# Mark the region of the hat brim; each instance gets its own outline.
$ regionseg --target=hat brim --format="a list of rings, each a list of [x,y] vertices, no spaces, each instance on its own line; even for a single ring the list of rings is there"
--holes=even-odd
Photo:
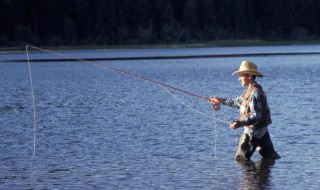
[[[232,75],[241,73],[246,74],[254,75],[255,76],[259,77],[263,77],[263,74],[259,72],[255,71],[235,71]]]

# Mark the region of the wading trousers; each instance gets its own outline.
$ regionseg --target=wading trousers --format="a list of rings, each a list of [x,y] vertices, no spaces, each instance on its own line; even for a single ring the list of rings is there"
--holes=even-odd
[[[238,146],[237,152],[235,158],[237,160],[250,160],[251,157],[257,148],[259,145],[259,147],[258,151],[263,158],[275,159],[279,159],[281,157],[280,156],[275,150],[268,131],[267,131],[264,136],[260,139],[249,135],[245,133],[243,133],[240,139]]]

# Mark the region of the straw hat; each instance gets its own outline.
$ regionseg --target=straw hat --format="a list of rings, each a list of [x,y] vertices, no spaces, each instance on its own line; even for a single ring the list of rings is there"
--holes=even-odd
[[[242,62],[238,71],[236,71],[231,75],[233,75],[237,73],[241,73],[254,75],[258,77],[263,77],[263,73],[262,75],[261,73],[257,71],[257,65],[251,62],[246,61],[242,61]]]

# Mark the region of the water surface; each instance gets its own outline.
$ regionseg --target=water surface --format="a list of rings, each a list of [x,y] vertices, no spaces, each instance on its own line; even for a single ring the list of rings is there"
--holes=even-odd
[[[273,123],[270,127],[270,133],[276,149],[283,158],[274,162],[262,160],[258,154],[254,154],[252,163],[241,164],[234,161],[237,141],[242,130],[232,131],[225,122],[238,117],[237,111],[227,107],[222,107],[221,111],[214,113],[216,118],[223,121],[216,122],[188,108],[157,85],[81,62],[32,62],[33,81],[36,99],[36,154],[32,159],[34,135],[32,119],[32,103],[27,63],[18,62],[0,62],[1,96],[0,107],[1,116],[0,149],[0,185],[1,189],[144,189],[317,189],[319,182],[320,160],[317,154],[319,145],[319,86],[320,55],[294,55],[290,56],[262,56],[223,58],[109,61],[100,63],[153,79],[204,96],[236,97],[242,93],[243,89],[235,76],[231,76],[232,71],[237,70],[242,60],[249,60],[257,63],[261,72],[265,74],[264,78],[258,80],[263,86],[267,94],[272,113]],[[209,104],[197,98],[169,90],[180,100],[209,116],[213,116],[213,112]],[[47,53],[42,53],[41,57],[46,58]]]

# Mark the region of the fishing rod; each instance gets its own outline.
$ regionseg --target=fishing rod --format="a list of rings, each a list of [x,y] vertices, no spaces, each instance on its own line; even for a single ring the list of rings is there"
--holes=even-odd
[[[147,81],[151,83],[157,84],[183,93],[191,96],[196,97],[210,103],[210,99],[206,97],[178,88],[149,78],[142,76],[129,72],[106,65],[101,65],[103,64],[96,63],[83,59],[67,55],[54,51],[30,45],[26,45],[26,49],[27,51],[28,47],[41,51],[42,51],[54,54],[67,58],[90,64],[106,69],[110,70],[127,75],[128,76],[136,78]]]
[[[33,144],[33,149],[32,158],[34,158],[36,150],[36,115],[35,98],[33,88],[33,86],[31,68],[28,50],[28,47],[41,51],[42,51],[58,55],[67,58],[94,65],[99,67],[120,73],[128,76],[134,78],[136,78],[147,81],[151,83],[160,85],[164,90],[180,102],[182,103],[191,109],[205,116],[209,117],[213,119],[215,128],[216,128],[216,121],[221,121],[225,123],[227,123],[226,121],[218,119],[214,117],[209,116],[191,107],[182,101],[180,100],[168,91],[163,88],[165,87],[170,88],[170,89],[181,92],[188,95],[198,98],[212,104],[214,110],[217,111],[220,109],[220,105],[218,102],[214,102],[208,98],[176,87],[157,81],[147,77],[142,76],[123,70],[112,67],[108,65],[104,65],[97,63],[92,62],[87,60],[67,55],[54,51],[30,45],[26,45],[27,62],[28,62],[29,75],[31,84],[31,90],[33,102],[33,127],[34,131]]]

